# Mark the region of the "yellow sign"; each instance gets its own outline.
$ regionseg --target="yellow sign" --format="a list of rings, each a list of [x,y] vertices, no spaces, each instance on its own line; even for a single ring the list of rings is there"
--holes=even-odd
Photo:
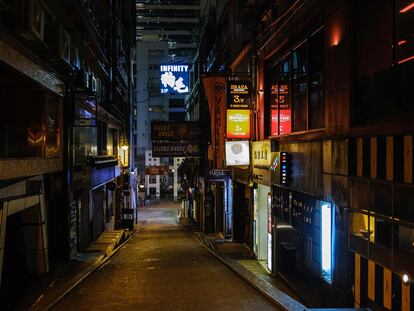
[[[258,183],[265,185],[271,185],[271,173],[270,175],[272,162],[271,145],[270,140],[265,140],[263,141],[257,141],[252,143],[252,156],[253,176],[253,180]]]
[[[227,112],[227,138],[235,138],[246,139],[250,138],[250,110],[242,110],[228,109]]]

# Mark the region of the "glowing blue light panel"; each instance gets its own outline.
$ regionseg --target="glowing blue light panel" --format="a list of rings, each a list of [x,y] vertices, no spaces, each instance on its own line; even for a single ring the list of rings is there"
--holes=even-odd
[[[172,64],[170,65],[166,64],[164,65],[160,65],[160,90],[162,94],[184,94],[189,93],[189,65],[177,64]]]
[[[328,202],[320,202],[321,212],[321,260],[322,258],[321,265],[321,272],[322,278],[324,278],[328,283],[332,283],[332,250],[333,246],[332,239],[332,217],[333,211],[332,204]]]

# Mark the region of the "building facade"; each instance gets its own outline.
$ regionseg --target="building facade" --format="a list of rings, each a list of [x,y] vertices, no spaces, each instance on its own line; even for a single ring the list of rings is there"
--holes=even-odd
[[[1,113],[0,140],[1,144],[0,169],[0,232],[0,273],[2,272],[2,298],[16,291],[16,286],[25,282],[28,275],[47,273],[51,263],[74,258],[78,252],[85,251],[91,241],[96,239],[105,228],[114,229],[117,225],[116,210],[121,208],[117,202],[122,194],[121,168],[127,172],[134,169],[129,165],[130,149],[131,109],[134,101],[132,68],[135,61],[135,3],[131,1],[91,1],[25,0],[13,1],[5,0],[0,3],[0,39]]]
[[[250,166],[236,166],[222,165],[220,159],[227,161],[222,143],[243,141],[229,136],[227,128],[225,141],[214,142],[215,129],[223,126],[217,115],[217,108],[228,111],[228,103],[222,102],[215,106],[200,99],[191,102],[192,112],[208,105],[210,118],[210,145],[218,147],[206,155],[205,170],[227,169],[231,171],[233,183],[233,202],[231,234],[224,237],[245,242],[259,260],[265,263],[269,273],[282,277],[298,290],[308,305],[323,307],[343,306],[370,307],[374,309],[411,310],[413,298],[412,244],[413,222],[409,208],[414,194],[412,187],[412,128],[413,113],[407,81],[412,80],[414,51],[409,22],[414,13],[409,1],[339,1],[245,1],[211,2],[207,21],[200,40],[198,58],[194,64],[202,76],[251,82],[250,137]],[[212,180],[210,190],[205,191],[213,197],[205,200],[205,227],[214,232],[222,232],[223,199],[216,186],[224,184]],[[196,84],[191,94],[213,91],[208,85],[204,87]]]

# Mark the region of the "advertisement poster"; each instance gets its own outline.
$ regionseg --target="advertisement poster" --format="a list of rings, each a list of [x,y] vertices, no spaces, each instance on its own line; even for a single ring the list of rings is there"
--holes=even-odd
[[[227,105],[227,109],[251,109],[250,91],[251,87],[250,86],[250,82],[244,81],[227,81],[227,98],[228,96]]]
[[[246,139],[250,138],[250,110],[236,110],[230,109],[232,110],[227,110],[227,131],[226,138],[235,138]]]

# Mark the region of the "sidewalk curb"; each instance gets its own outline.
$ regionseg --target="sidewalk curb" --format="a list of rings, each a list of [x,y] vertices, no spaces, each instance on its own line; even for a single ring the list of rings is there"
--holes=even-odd
[[[124,242],[123,242],[117,246],[111,251],[103,256],[102,260],[97,260],[95,264],[82,275],[78,280],[44,308],[45,311],[51,310],[59,304],[61,300],[65,297],[75,288],[94,272],[109,262],[109,261],[124,245],[128,243],[133,236],[137,233],[141,232],[143,228],[140,226],[139,228],[135,229],[129,233]],[[36,305],[39,299],[27,309],[29,310],[36,310]],[[39,297],[43,297],[42,293]]]
[[[222,256],[221,256],[208,247],[205,243],[195,236],[195,233],[189,232],[190,236],[199,244],[213,255],[220,261],[236,274],[244,280],[251,286],[260,292],[264,296],[268,299],[278,307],[286,311],[298,311],[309,310],[305,306],[295,300],[276,288],[271,284],[266,281],[259,278],[249,271],[241,267],[240,270],[232,264],[229,260]],[[279,301],[271,291],[270,288],[273,288],[273,291],[278,291],[277,295],[286,296],[289,298],[290,301],[283,302]],[[252,278],[256,278],[258,282],[255,282]],[[265,287],[269,287],[269,289],[263,288]],[[261,284],[257,284],[260,282]]]

